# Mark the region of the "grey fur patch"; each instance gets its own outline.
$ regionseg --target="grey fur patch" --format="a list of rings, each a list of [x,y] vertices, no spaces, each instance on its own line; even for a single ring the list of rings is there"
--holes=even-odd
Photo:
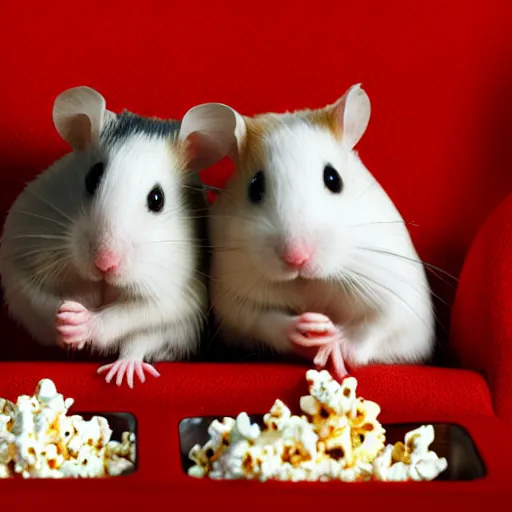
[[[101,142],[106,145],[112,145],[124,142],[131,137],[138,135],[146,135],[152,137],[164,139],[168,138],[171,139],[178,135],[180,127],[180,121],[174,120],[166,120],[141,116],[128,111],[124,111],[117,115],[116,119],[105,127],[101,134]]]

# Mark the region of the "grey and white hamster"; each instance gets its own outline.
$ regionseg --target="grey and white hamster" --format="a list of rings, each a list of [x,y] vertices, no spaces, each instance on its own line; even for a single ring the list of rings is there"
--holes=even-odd
[[[189,169],[187,144],[180,136],[180,122],[143,117],[126,111],[116,114],[106,109],[106,102],[100,93],[88,87],[75,87],[65,91],[56,98],[53,109],[53,120],[57,131],[72,149],[27,185],[14,202],[6,218],[0,248],[0,275],[9,314],[41,344],[82,349],[86,347],[103,355],[118,351],[118,361],[99,369],[109,383],[115,377],[119,386],[125,377],[129,386],[133,387],[135,374],[143,383],[146,372],[156,377],[159,373],[150,362],[185,358],[198,353],[208,305],[205,252],[207,203],[198,175]]]
[[[435,342],[435,316],[424,265],[419,259],[403,218],[392,200],[365,166],[354,148],[366,130],[371,114],[370,100],[360,85],[353,85],[333,104],[318,109],[245,117],[226,105],[212,102],[190,109],[182,125],[183,138],[194,136],[205,165],[210,166],[229,155],[235,164],[234,174],[211,208],[210,239],[213,249],[211,276],[211,302],[215,320],[225,341],[252,349],[264,346],[282,354],[293,353],[311,357],[318,367],[325,367],[330,360],[338,377],[344,377],[351,367],[376,363],[402,363],[425,362],[433,353]]]

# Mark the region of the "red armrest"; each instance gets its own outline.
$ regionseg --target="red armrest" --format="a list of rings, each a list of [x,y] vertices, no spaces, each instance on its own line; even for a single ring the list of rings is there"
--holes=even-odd
[[[481,228],[467,256],[461,274],[452,315],[452,330],[450,342],[462,367],[482,372],[488,380],[497,414],[512,425],[512,194],[492,213]]]

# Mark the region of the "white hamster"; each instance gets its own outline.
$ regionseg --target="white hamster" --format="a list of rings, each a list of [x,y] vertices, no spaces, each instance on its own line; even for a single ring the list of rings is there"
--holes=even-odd
[[[198,174],[189,170],[187,144],[179,136],[180,122],[143,117],[126,111],[116,114],[107,110],[105,100],[99,92],[87,87],[75,87],[65,91],[56,98],[53,109],[53,120],[57,131],[73,150],[57,161],[26,186],[12,205],[5,222],[0,250],[0,276],[9,313],[41,344],[81,349],[86,347],[102,355],[118,352],[118,361],[99,369],[109,383],[115,377],[119,386],[125,377],[131,388],[135,374],[144,382],[146,372],[156,377],[160,374],[148,362],[189,357],[198,352],[205,326],[208,297],[206,277],[201,269],[208,265],[201,241],[205,242],[207,203]]]
[[[424,362],[433,355],[435,344],[435,316],[425,269],[419,258],[401,215],[388,195],[362,162],[354,148],[366,130],[371,112],[370,100],[358,83],[351,87],[336,102],[321,109],[259,115],[252,118],[243,116],[228,106],[217,103],[201,104],[190,110],[182,125],[183,136],[195,135],[205,165],[211,165],[228,155],[235,162],[235,172],[211,208],[210,239],[213,249],[210,290],[212,310],[222,338],[227,342],[251,349],[265,346],[280,354],[315,354],[314,363],[323,368],[330,360],[339,378],[347,374],[348,368],[373,363],[403,363]]]

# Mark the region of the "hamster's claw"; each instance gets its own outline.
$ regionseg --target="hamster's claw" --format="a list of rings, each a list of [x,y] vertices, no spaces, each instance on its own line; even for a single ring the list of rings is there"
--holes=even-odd
[[[318,350],[317,354],[312,362],[319,368],[326,368],[329,358],[331,359],[335,376],[341,379],[348,375],[348,372],[342,351],[342,340],[337,336],[329,342],[321,346]]]
[[[98,375],[108,370],[105,380],[108,384],[116,375],[116,385],[121,386],[123,379],[126,373],[126,380],[129,387],[133,389],[134,383],[134,375],[136,373],[141,383],[144,383],[146,379],[145,376],[144,371],[146,371],[155,378],[160,376],[159,372],[150,364],[138,360],[120,359],[116,361],[116,362],[102,366],[97,371]]]
[[[80,303],[69,301],[64,301],[58,309],[55,319],[55,325],[57,332],[57,344],[62,347],[69,347],[81,350],[90,339],[91,335],[92,313]]]

